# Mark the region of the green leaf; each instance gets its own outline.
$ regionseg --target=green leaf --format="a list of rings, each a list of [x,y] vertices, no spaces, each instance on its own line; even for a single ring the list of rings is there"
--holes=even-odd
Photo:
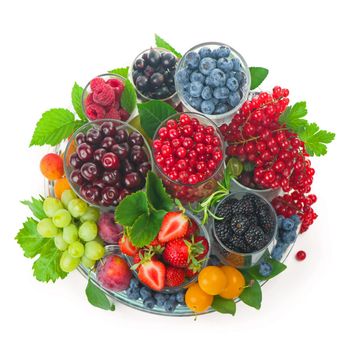
[[[16,236],[15,238],[23,250],[26,257],[31,258],[35,257],[36,255],[40,253],[44,246],[48,243],[49,239],[42,237],[37,231],[37,221],[29,217],[26,222],[23,223],[23,226]]]
[[[138,108],[140,117],[140,122],[143,129],[147,134],[151,138],[153,138],[154,134],[161,123],[162,122],[169,117],[177,113],[175,109],[171,106],[165,102],[161,101],[157,101],[149,101],[144,103],[138,104]]]
[[[253,90],[257,88],[263,82],[267,76],[269,72],[269,70],[265,68],[261,67],[250,67],[249,70],[250,70],[251,80],[251,90]]]
[[[177,58],[181,58],[183,56],[178,52],[169,44],[166,41],[156,34],[155,35],[155,43],[157,47],[162,48],[163,48],[172,52]]]
[[[212,308],[221,313],[225,314],[229,314],[233,316],[235,315],[236,311],[236,304],[234,300],[230,299],[225,299],[219,296],[219,295],[215,295],[212,304]]]
[[[42,117],[37,124],[29,146],[36,145],[49,145],[54,146],[58,144],[63,140],[69,137],[74,131],[85,123],[84,121],[78,121],[74,120],[74,114],[66,109],[59,108],[53,109],[43,113]]]
[[[119,204],[116,208],[115,213],[115,220],[120,224],[126,226],[132,226],[138,217],[144,214],[149,214],[149,209],[148,207],[146,193],[142,191],[138,191],[124,198]]]
[[[159,210],[157,211],[153,211],[149,214],[143,214],[137,218],[130,232],[130,238],[132,243],[137,247],[143,247],[148,244],[152,242],[152,241],[157,235],[160,230],[163,219],[167,212],[163,210]]]
[[[268,258],[267,259],[266,257],[265,262],[269,263],[272,267],[272,271],[270,275],[267,277],[262,276],[259,272],[259,265],[254,266],[249,269],[248,272],[251,276],[257,280],[268,280],[276,276],[282,272],[287,268],[284,264],[276,260]]]
[[[34,262],[33,267],[33,273],[37,280],[43,282],[48,282],[50,281],[55,282],[59,278],[65,278],[68,274],[60,269],[60,260],[62,252],[57,249],[54,242],[54,239],[49,239],[48,243],[43,247],[40,253],[40,257]]]
[[[41,199],[35,199],[33,196],[31,199],[32,201],[27,200],[21,201],[21,203],[28,206],[32,212],[34,216],[40,220],[47,217],[43,209],[43,200]]]
[[[123,67],[125,68],[118,68],[108,71],[108,73],[115,74],[117,74],[125,78],[126,79],[128,78],[128,74],[129,68],[127,67]]]
[[[166,191],[160,178],[153,172],[149,171],[147,175],[146,184],[146,190],[147,198],[149,203],[154,209],[158,210],[162,210],[171,211],[174,207],[174,202]]]
[[[335,133],[330,132],[325,130],[320,130],[316,123],[312,123],[307,125],[304,130],[299,133],[299,137],[305,144],[306,150],[309,155],[314,156],[319,156],[327,154],[327,148],[326,144],[331,143],[335,137]]]
[[[71,96],[72,104],[79,118],[83,121],[87,122],[88,120],[83,111],[82,104],[82,100],[83,88],[80,86],[75,82],[73,87],[72,89]]]
[[[251,276],[244,272],[243,273],[247,284],[253,284],[250,286],[245,288],[243,292],[240,295],[240,299],[246,304],[257,309],[260,309],[262,300],[262,294],[261,287],[257,280],[253,279]]]
[[[114,311],[115,310],[115,306],[107,297],[105,293],[92,282],[89,277],[87,286],[85,292],[88,300],[90,304],[96,307],[106,310]]]
[[[283,125],[285,124],[287,128],[291,129],[295,132],[299,132],[301,128],[307,125],[308,121],[304,118],[307,114],[307,110],[306,103],[305,101],[295,103],[293,106],[288,106],[282,115],[280,116],[279,121],[280,124]]]
[[[131,82],[127,79],[125,83],[124,89],[121,98],[121,105],[128,113],[132,113],[134,110],[136,106],[136,102],[137,98],[136,93],[133,86]]]

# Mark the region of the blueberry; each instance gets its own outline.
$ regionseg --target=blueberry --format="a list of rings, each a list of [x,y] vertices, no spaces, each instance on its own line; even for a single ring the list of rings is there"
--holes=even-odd
[[[246,75],[241,71],[235,71],[237,72],[233,72],[233,76],[236,78],[239,83],[240,84],[245,82],[246,80]]]
[[[205,79],[204,75],[201,73],[197,71],[195,71],[191,73],[190,77],[190,81],[193,82],[197,82],[204,83]]]
[[[264,277],[268,277],[272,272],[272,265],[266,262],[261,262],[259,266],[259,271],[260,275]]]
[[[236,92],[230,94],[229,97],[229,103],[232,107],[236,107],[239,103],[241,99],[241,97],[239,93],[239,92],[236,91]]]
[[[238,87],[239,89],[239,84],[237,80],[235,79],[237,78],[232,77],[230,78],[228,78],[226,82],[226,86],[227,86],[229,90],[233,91],[237,91]]]
[[[233,64],[232,60],[230,60],[226,58],[219,58],[217,62],[217,67],[220,69],[225,72],[229,72],[233,70]]]
[[[221,70],[217,68],[216,68],[212,70],[210,74],[210,78],[213,82],[214,86],[218,87],[221,86],[225,86],[226,81],[226,77],[225,73]]]
[[[139,288],[128,288],[126,292],[128,298],[132,300],[138,300],[140,297],[140,292]]]
[[[217,256],[213,255],[210,255],[208,262],[208,265],[211,266],[216,266],[221,265],[221,263]]]
[[[301,222],[300,218],[299,216],[295,214],[296,215],[293,215],[289,218],[294,221],[295,225],[295,230],[297,227]]]
[[[279,236],[280,240],[284,243],[289,244],[293,243],[295,241],[296,237],[297,236],[296,231],[291,230],[289,231],[284,231],[284,230],[279,232]]]
[[[214,112],[215,108],[215,107],[214,103],[210,100],[206,100],[201,103],[201,111],[206,114],[212,114]]]
[[[216,98],[215,97],[211,98],[211,100],[214,104],[216,106],[219,102],[220,101]]]
[[[201,105],[202,101],[203,100],[199,97],[196,97],[190,96],[188,100],[187,101],[191,106],[197,110],[200,110]]]
[[[176,300],[178,303],[183,305],[185,302],[184,303],[184,298],[185,294],[184,291],[181,291],[177,293],[176,296]]]
[[[152,294],[152,293],[150,289],[144,286],[140,288],[140,295],[143,300],[145,300],[153,295]]]
[[[168,295],[161,293],[155,293],[154,297],[156,301],[157,306],[162,307],[163,307],[168,298]]]
[[[198,53],[194,51],[190,51],[185,57],[185,62],[188,67],[192,69],[196,69],[199,65],[200,59],[200,57]]]
[[[170,299],[165,302],[164,307],[165,311],[170,312],[174,312],[174,311],[176,307],[176,303]]]
[[[228,98],[230,93],[229,89],[226,87],[216,87],[213,92],[214,97],[218,99],[222,99],[223,100]]]
[[[148,297],[150,298],[145,298],[147,299],[143,300],[143,304],[146,308],[151,309],[153,309],[155,305],[156,302],[154,298],[152,297]]]
[[[204,57],[206,58],[201,59],[199,66],[199,70],[202,74],[207,75],[209,75],[212,70],[216,68],[216,61],[212,58],[208,57]]]
[[[283,220],[282,225],[282,229],[286,231],[289,231],[293,229],[295,225],[294,221],[291,219],[289,218],[287,218]]]
[[[275,247],[274,247],[272,251],[271,256],[274,259],[280,261],[288,246],[289,245],[281,242],[278,242]]]
[[[234,58],[233,60],[232,58],[233,70],[236,71],[240,71],[242,67],[239,59],[238,58]]]
[[[226,113],[229,109],[227,104],[225,103],[219,102],[221,103],[218,103],[215,109],[215,114],[221,114]]]
[[[176,75],[176,79],[179,83],[183,83],[183,84],[188,82],[190,77],[189,72],[188,70],[183,68],[184,69],[179,70]]]
[[[202,91],[201,94],[201,96],[204,100],[208,100],[212,98],[212,90],[209,86],[205,86]]]
[[[132,278],[130,281],[129,287],[132,288],[140,287],[138,286],[140,285],[138,280],[136,278]]]
[[[168,300],[169,300],[176,303],[176,293],[172,293],[174,294],[170,294]]]
[[[216,85],[213,79],[209,76],[207,76],[205,80],[205,84],[210,87],[214,87],[212,88],[216,87]]]
[[[212,52],[210,48],[206,47],[204,47],[199,50],[199,54],[201,58],[210,57],[211,57],[211,52]]]
[[[192,97],[200,97],[203,88],[203,84],[202,83],[198,81],[195,81],[190,84],[189,92]]]
[[[220,46],[217,50],[217,57],[220,58],[225,58],[229,56],[230,54],[230,49],[228,47],[224,46]]]
[[[280,215],[277,217],[277,222],[278,228],[281,228],[282,227],[282,223],[284,219],[284,216]]]

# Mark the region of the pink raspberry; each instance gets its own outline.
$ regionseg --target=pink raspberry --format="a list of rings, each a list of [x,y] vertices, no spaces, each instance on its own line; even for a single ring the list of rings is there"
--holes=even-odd
[[[127,111],[122,108],[120,108],[118,112],[119,112],[120,116],[122,121],[126,121],[128,120],[130,115]]]
[[[102,106],[108,106],[112,105],[115,101],[115,94],[113,89],[109,84],[108,86],[107,84],[103,86],[100,91],[94,91],[93,94],[93,98],[94,102]]]
[[[111,108],[107,113],[105,116],[105,118],[112,119],[120,120],[122,119],[120,113],[115,108]]]
[[[105,116],[105,112],[104,108],[96,104],[89,104],[91,105],[87,106],[86,111],[87,115],[90,120],[103,119]]]
[[[109,79],[105,82],[108,84],[113,88],[116,88],[122,86],[123,88],[123,84],[119,79],[113,78]]]
[[[103,85],[104,86],[106,83],[103,78],[97,77],[93,79],[92,79],[90,83],[90,87],[93,92],[102,90],[101,89]]]
[[[119,100],[124,90],[124,85],[120,85],[118,86],[114,89],[116,98],[117,99]]]
[[[85,106],[86,107],[94,103],[93,98],[93,94],[91,93],[89,94],[88,94],[84,102]]]

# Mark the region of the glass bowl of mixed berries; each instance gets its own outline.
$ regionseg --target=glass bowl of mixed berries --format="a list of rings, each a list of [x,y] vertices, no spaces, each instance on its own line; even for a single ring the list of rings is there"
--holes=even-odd
[[[113,119],[102,119],[87,123],[81,127],[71,136],[64,153],[64,171],[70,185],[77,195],[92,205],[108,210],[112,209],[127,195],[143,188],[147,172],[152,168],[151,152],[147,143],[142,135],[130,125],[121,121]]]
[[[223,178],[224,172],[224,143],[218,127],[208,118],[198,113],[178,113],[165,120],[159,127],[155,133],[153,140],[153,155],[155,163],[155,170],[162,180],[168,192],[174,197],[179,199],[184,203],[198,202],[202,199],[207,197],[216,190],[219,181]]]
[[[125,78],[119,75],[110,73],[100,75],[89,81],[83,91],[82,98],[82,102],[83,110],[88,119],[92,121],[99,119],[114,119],[123,121],[127,121],[131,115],[121,107],[121,97],[124,90]]]
[[[231,116],[235,114],[247,98],[250,90],[250,73],[247,65],[244,59],[236,50],[225,44],[214,42],[208,42],[193,47],[185,54],[178,64],[175,75],[175,84],[177,93],[182,103],[188,111],[201,113],[212,119],[218,126],[230,120]]]
[[[278,229],[277,217],[275,211],[270,203],[263,197],[255,194],[244,192],[237,192],[229,195],[219,202],[214,211],[214,213],[217,218],[212,220],[213,248],[217,255],[224,264],[228,264],[238,268],[248,268],[259,263],[262,258],[265,254],[270,254],[273,248]]]

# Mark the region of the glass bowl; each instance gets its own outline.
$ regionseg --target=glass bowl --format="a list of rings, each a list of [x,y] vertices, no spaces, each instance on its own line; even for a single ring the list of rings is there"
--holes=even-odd
[[[139,54],[137,56],[134,60],[129,69],[128,77],[131,82],[135,88],[137,94],[140,101],[145,102],[155,100],[166,102],[175,107],[179,104],[180,101],[177,94],[175,90],[174,79],[175,69],[167,70],[173,77],[173,83],[169,85],[174,91],[170,91],[170,95],[166,97],[159,97],[161,98],[147,96],[137,88],[135,83],[134,74],[137,74],[137,69],[135,69],[135,64],[138,59],[144,60],[145,56],[151,51],[149,50],[154,50],[160,53],[160,54],[165,53],[170,53],[176,60],[175,68],[178,62],[178,58],[170,51],[163,48],[151,48],[143,51]]]
[[[136,108],[129,114],[126,110],[121,110],[120,103],[120,99],[126,79],[118,74],[107,73],[109,74],[102,74],[89,81],[85,87],[82,94],[82,107],[84,113],[90,121],[101,119],[114,119],[124,121],[126,121],[136,114]],[[113,93],[107,101],[100,97],[99,96],[95,98],[91,88],[91,83],[95,78],[100,78],[104,80],[113,90],[109,88],[110,92],[112,91]],[[109,100],[113,100],[113,103],[108,104]]]
[[[143,143],[142,147],[142,155],[143,159],[147,158],[150,165],[148,169],[153,169],[151,151],[148,144],[140,132],[125,122],[111,119],[103,119],[90,122],[79,128],[71,137],[66,147],[64,154],[64,171],[71,187],[78,196],[91,205],[106,211],[113,210],[120,200],[130,193],[137,191],[144,187],[145,183],[145,176],[148,171],[145,163],[141,169],[142,162],[137,163],[130,159],[131,152],[135,147],[129,146],[128,155],[128,159],[125,160],[121,159],[114,145],[121,145],[125,148],[128,148],[128,142],[124,140],[117,139],[117,136],[110,137],[102,136],[108,140],[106,148],[110,152],[115,153],[119,159],[120,165],[117,170],[108,170],[103,167],[101,163],[101,159],[104,152],[97,155],[96,149],[102,149],[102,146],[88,145],[93,155],[82,164],[76,152],[78,147],[82,148],[82,144],[87,144],[86,139],[86,134],[91,130],[100,130],[100,127],[110,126],[116,133],[120,130],[125,130],[129,135],[134,132],[140,135],[139,140]],[[94,177],[93,185],[86,180],[80,173],[83,164],[92,163],[96,165],[97,173]],[[140,184],[134,188],[130,186],[129,190],[125,190],[124,185],[126,174],[133,173],[133,176],[128,176],[128,181],[132,177],[136,177]],[[110,191],[114,193],[112,202],[108,205],[112,197],[106,198],[107,194],[104,195],[105,201],[102,201],[102,193],[106,183]],[[125,169],[129,169],[127,173]],[[110,177],[106,178],[107,174]]]
[[[236,268],[245,269],[249,268],[259,263],[263,256],[272,251],[276,238],[278,230],[277,217],[275,211],[270,203],[263,197],[259,195],[253,194],[264,202],[268,208],[274,222],[274,227],[272,230],[272,236],[269,242],[260,250],[249,253],[243,253],[232,250],[225,246],[225,245],[218,237],[215,228],[215,219],[211,218],[210,228],[213,238],[212,245],[213,249],[213,253],[220,259],[222,263],[236,267]],[[237,192],[229,195],[222,199],[216,206],[214,213],[216,214],[219,206],[224,202],[231,198],[240,199],[248,192]]]
[[[229,122],[231,118],[240,108],[247,98],[250,91],[251,78],[248,66],[241,54],[228,45],[217,42],[207,42],[195,46],[189,49],[179,62],[176,70],[175,81],[176,90],[181,102],[187,111],[201,113],[212,120],[218,125]],[[182,83],[182,70],[186,76],[190,73],[186,71],[187,67],[186,59],[188,54],[192,52],[200,53],[198,52],[204,48],[208,48],[212,51],[217,49],[222,46],[229,48],[230,52],[228,58],[235,59],[236,64],[240,65],[238,73],[234,77],[241,80],[242,84],[235,92],[239,91],[240,95],[240,99],[236,106],[224,113],[218,114],[207,114],[202,112],[198,106],[200,100],[194,100],[193,104],[189,103],[185,96],[185,95],[189,93],[184,90],[188,87]]]
[[[185,184],[177,180],[172,180],[161,168],[157,163],[156,160],[154,162],[155,171],[162,180],[169,194],[178,199],[184,204],[198,202],[212,194],[218,188],[218,182],[222,180],[224,175],[224,142],[221,134],[218,128],[212,120],[198,113],[184,113],[192,118],[196,118],[200,123],[201,125],[208,126],[212,126],[214,129],[214,135],[218,137],[220,141],[219,147],[223,156],[217,167],[213,172],[210,177],[206,178],[206,179],[195,184]],[[153,142],[158,138],[159,130],[167,125],[167,121],[171,119],[178,120],[183,113],[177,113],[164,120],[154,134]],[[155,151],[153,147],[153,157],[155,158]]]

